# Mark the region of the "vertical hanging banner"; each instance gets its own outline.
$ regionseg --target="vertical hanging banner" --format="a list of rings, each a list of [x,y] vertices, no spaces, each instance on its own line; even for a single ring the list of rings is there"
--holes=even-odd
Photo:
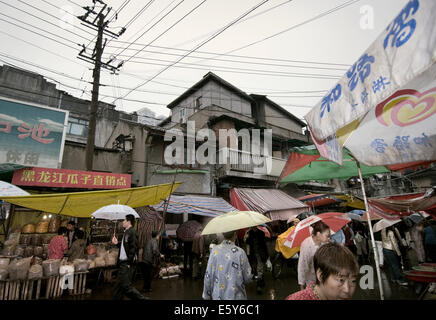
[[[71,170],[44,168],[33,167],[35,168],[23,168],[14,172],[12,184],[22,186],[37,186],[50,187],[73,188],[106,189],[116,189],[131,188],[131,174],[125,174]]]
[[[51,168],[60,168],[62,161],[63,152],[68,121],[68,111],[62,110],[0,97],[0,164],[11,164]]]

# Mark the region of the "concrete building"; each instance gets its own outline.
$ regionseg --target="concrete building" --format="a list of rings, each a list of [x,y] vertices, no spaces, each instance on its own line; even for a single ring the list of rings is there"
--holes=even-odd
[[[197,83],[168,105],[172,115],[160,124],[164,130],[151,131],[148,174],[148,184],[167,183],[175,179],[184,182],[177,192],[219,196],[228,199],[229,189],[234,186],[247,187],[273,187],[285,164],[291,147],[310,144],[310,137],[302,132],[306,124],[265,96],[257,95],[249,95],[213,73],[209,72]],[[184,163],[176,166],[167,163],[164,152],[173,145],[172,141],[165,141],[164,134],[177,131],[183,137]],[[272,130],[272,138],[271,163],[270,170],[258,171],[265,155],[263,140],[266,128]],[[200,152],[210,159],[216,159],[202,165],[195,156],[187,154],[194,142],[196,155]],[[190,135],[191,132],[199,133],[201,129],[211,129],[214,133],[215,141]],[[260,133],[261,141],[256,141],[255,128]],[[221,155],[225,155],[225,163],[219,161]],[[226,130],[227,137],[222,136],[221,129]],[[209,150],[214,150],[215,154],[209,154]],[[220,144],[220,136],[225,142]],[[243,149],[243,141],[248,141]],[[195,131],[191,126],[195,123]]]

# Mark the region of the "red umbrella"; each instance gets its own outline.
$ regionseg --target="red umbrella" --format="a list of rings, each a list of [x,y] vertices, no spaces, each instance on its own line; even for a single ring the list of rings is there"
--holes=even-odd
[[[194,220],[190,220],[190,221],[185,222],[178,227],[176,231],[176,234],[178,238],[185,242],[189,242],[193,241],[197,232],[201,230],[202,227],[200,223]]]
[[[315,215],[311,216],[301,221],[292,231],[287,237],[284,245],[292,248],[300,246],[303,241],[310,236],[311,231],[309,226],[319,221],[323,221],[333,232],[337,232],[344,226],[352,220],[346,214],[335,212],[328,212]]]

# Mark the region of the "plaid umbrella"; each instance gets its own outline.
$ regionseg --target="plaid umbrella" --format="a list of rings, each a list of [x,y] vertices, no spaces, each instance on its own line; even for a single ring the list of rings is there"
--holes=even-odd
[[[177,237],[183,241],[185,242],[189,242],[193,241],[197,232],[201,230],[202,226],[200,223],[194,220],[190,220],[182,224],[177,228],[176,233]]]

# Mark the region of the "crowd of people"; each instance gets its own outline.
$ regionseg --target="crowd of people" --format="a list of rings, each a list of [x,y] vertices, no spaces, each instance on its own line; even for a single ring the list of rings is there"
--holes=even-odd
[[[204,237],[199,229],[193,241],[183,243],[184,261],[184,276],[204,280],[203,299],[247,299],[245,286],[252,281],[256,282],[257,293],[261,293],[265,285],[265,275],[269,258],[266,235],[264,231],[257,227]],[[288,296],[287,300],[310,299],[351,299],[355,291],[360,265],[373,263],[373,250],[367,222],[353,221],[334,234],[328,226],[320,220],[310,226],[311,234],[300,245],[298,261],[298,283],[301,290]],[[388,271],[390,280],[398,285],[407,286],[408,284],[403,272],[423,262],[436,262],[436,221],[430,218],[415,222],[405,217],[401,222],[390,226],[374,234],[380,266]],[[134,228],[135,218],[129,214],[123,222],[124,232],[122,239],[118,240],[114,235],[112,243],[120,248],[118,258],[118,274],[114,289],[114,299],[122,299],[125,295],[132,299],[147,299],[131,285],[137,265],[143,276],[143,293],[152,291],[151,285],[154,274],[164,256],[160,251],[160,233],[154,231],[142,250],[141,262],[139,259],[138,236]],[[48,247],[50,259],[61,259],[65,257],[70,261],[86,258],[86,234],[82,228],[76,228],[74,221],[70,221],[67,227],[60,227],[57,236],[52,239]],[[299,223],[299,218],[292,221],[293,228]]]

